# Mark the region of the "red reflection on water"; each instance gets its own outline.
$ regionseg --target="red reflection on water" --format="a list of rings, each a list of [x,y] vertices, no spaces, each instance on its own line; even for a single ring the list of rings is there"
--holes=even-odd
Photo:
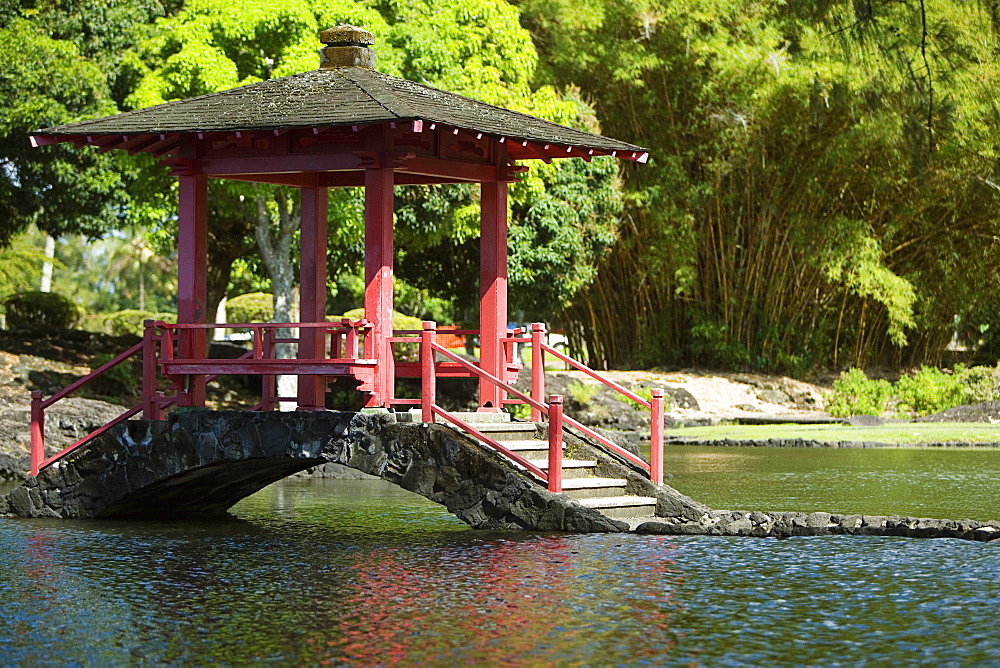
[[[55,548],[55,540],[52,532],[37,530],[26,537],[25,556],[22,562],[22,569],[26,582],[20,594],[35,613],[51,613],[58,598],[57,576],[54,570],[52,553]],[[14,622],[16,632],[23,635],[31,630],[31,623],[25,619],[19,619]]]
[[[579,617],[586,616],[591,623],[599,601],[592,600],[604,588],[615,603],[606,614],[639,615],[650,637],[647,643],[637,641],[634,633],[628,641],[631,658],[667,658],[676,644],[669,629],[672,616],[681,608],[675,593],[682,580],[673,560],[661,556],[670,551],[669,545],[648,563],[635,565],[644,574],[639,591],[630,591],[626,601],[620,601],[613,575],[595,565],[580,565],[566,537],[552,536],[528,541],[488,543],[482,546],[480,560],[473,562],[465,552],[452,562],[445,553],[429,564],[407,563],[405,551],[389,549],[365,563],[354,565],[355,579],[341,607],[345,612],[338,625],[324,638],[310,639],[308,652],[321,664],[344,661],[366,665],[422,661],[472,660],[478,663],[546,663],[559,661],[568,648],[605,639],[613,644],[617,620],[607,620],[606,629],[580,624]],[[595,588],[594,577],[608,580]]]

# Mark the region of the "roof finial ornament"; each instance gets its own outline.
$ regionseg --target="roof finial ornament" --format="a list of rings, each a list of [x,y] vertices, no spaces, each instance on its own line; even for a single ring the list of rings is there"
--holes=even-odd
[[[344,24],[321,31],[319,40],[327,45],[320,50],[320,66],[324,69],[330,69],[348,67],[357,67],[374,68],[375,60],[375,55],[371,45],[375,44],[373,34],[361,28],[349,25]]]

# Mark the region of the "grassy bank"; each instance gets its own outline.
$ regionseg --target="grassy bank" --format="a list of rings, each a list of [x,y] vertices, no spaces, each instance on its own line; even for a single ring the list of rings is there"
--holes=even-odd
[[[724,440],[761,441],[775,439],[802,439],[826,443],[845,442],[870,442],[906,445],[931,445],[945,443],[961,443],[970,445],[1000,443],[1000,424],[978,423],[902,423],[871,427],[855,427],[844,425],[805,425],[789,424],[767,425],[729,425],[709,427],[693,427],[667,430],[666,436],[671,439],[681,438],[687,441],[709,441]]]

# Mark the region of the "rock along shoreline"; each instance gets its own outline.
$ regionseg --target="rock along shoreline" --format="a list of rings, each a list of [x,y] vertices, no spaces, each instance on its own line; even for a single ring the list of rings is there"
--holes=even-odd
[[[1000,442],[971,443],[962,442],[889,443],[870,441],[820,441],[798,438],[790,439],[697,439],[667,436],[664,445],[682,445],[712,447],[775,447],[798,448],[893,449],[923,449],[930,448],[953,449],[1000,449]]]
[[[865,536],[890,536],[914,538],[953,538],[983,542],[1000,542],[1000,521],[949,520],[856,514],[834,514],[822,512],[809,513],[712,510],[695,521],[682,518],[660,518],[642,523],[633,530],[636,534],[675,535],[729,536],[772,538],[787,538],[795,536],[817,536],[840,535]]]

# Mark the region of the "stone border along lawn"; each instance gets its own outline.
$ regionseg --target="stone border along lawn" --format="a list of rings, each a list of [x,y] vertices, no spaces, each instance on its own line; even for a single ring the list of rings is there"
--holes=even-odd
[[[856,427],[848,425],[811,425],[789,424],[763,425],[725,425],[706,427],[689,427],[666,430],[665,440],[668,444],[726,446],[819,447],[1000,447],[1000,424],[972,423],[889,423],[873,427]]]

